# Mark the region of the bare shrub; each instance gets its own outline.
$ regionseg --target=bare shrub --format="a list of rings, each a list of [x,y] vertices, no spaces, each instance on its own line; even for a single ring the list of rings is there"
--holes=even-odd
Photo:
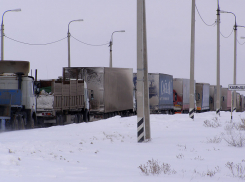
[[[175,157],[179,159],[180,159],[184,158],[184,155],[182,154],[180,154]]]
[[[241,124],[239,123],[232,122],[230,123],[225,126],[225,130],[229,132],[233,130],[239,130],[237,131],[241,130]]]
[[[201,161],[205,159],[200,156],[197,157],[195,157],[194,160],[200,160]]]
[[[243,118],[241,118],[241,122],[240,127],[241,130],[245,130],[245,119]]]
[[[220,171],[219,166],[217,166],[217,168],[216,166],[214,170],[212,170],[208,169],[207,171],[203,172],[199,172],[195,170],[194,169],[194,173],[200,175],[202,177],[209,176],[207,177],[212,177],[217,173]]]
[[[158,160],[157,160],[151,159],[153,160],[147,160],[149,161],[145,164],[143,166],[142,164],[138,167],[141,171],[143,173],[148,176],[149,175],[158,175],[162,173],[167,174],[174,174],[178,173],[174,170],[171,170],[171,166],[170,165],[166,163],[166,164],[164,163],[160,164]]]
[[[213,118],[210,122],[210,120],[206,120],[204,121],[204,125],[205,127],[209,127],[216,128],[221,126],[218,120],[218,117]]]
[[[216,136],[213,138],[207,138],[207,143],[220,143],[222,140],[222,138]]]
[[[230,145],[236,147],[243,147],[245,143],[245,138],[244,134],[239,131],[240,132],[235,132],[233,131],[232,133],[232,131],[227,134],[228,135],[223,134],[223,139]]]
[[[233,177],[237,177],[243,179],[245,179],[245,169],[244,165],[243,167],[241,163],[235,164],[232,162],[227,162],[225,166],[229,169],[233,176]]]

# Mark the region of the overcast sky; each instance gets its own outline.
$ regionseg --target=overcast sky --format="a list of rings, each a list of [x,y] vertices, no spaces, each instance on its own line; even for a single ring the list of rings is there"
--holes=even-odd
[[[9,12],[4,15],[5,35],[13,39],[27,43],[38,44],[43,44],[59,40],[67,36],[68,24],[71,20],[79,19],[83,19],[83,22],[73,22],[70,26],[70,34],[79,40],[89,44],[98,45],[108,43],[110,40],[112,32],[119,30],[125,30],[125,33],[116,33],[112,36],[114,41],[113,48],[113,67],[120,67],[133,68],[136,73],[136,0],[41,0],[37,1],[29,0],[1,0],[0,13],[4,13],[7,10],[21,8],[22,12]],[[175,78],[190,78],[190,48],[191,26],[191,0],[146,0],[148,55],[149,72],[170,74]],[[5,60],[21,60],[30,61],[32,71],[38,68],[38,79],[54,79],[62,75],[62,67],[68,67],[67,38],[54,44],[43,46],[35,46],[27,45],[15,42],[5,37]],[[195,78],[196,82],[204,82],[212,85],[216,84],[216,61],[217,39],[217,26],[208,26],[203,23],[196,10]],[[71,37],[71,66],[76,67],[109,67],[109,46],[90,46],[80,43]],[[221,36],[221,84],[225,87],[233,83],[234,41],[234,32],[228,39]],[[237,24],[245,26],[245,0],[220,0],[220,6],[221,10],[229,11],[235,13],[237,17]],[[216,21],[217,0],[196,0],[197,7],[204,21],[208,24],[212,24]],[[237,84],[245,84],[245,76],[244,72],[245,64],[245,45],[237,44]],[[221,14],[221,32],[224,36],[228,36],[232,31],[235,22],[233,14]],[[241,35],[245,37],[245,28],[238,28],[237,35],[239,43],[244,43],[245,39],[240,39]]]

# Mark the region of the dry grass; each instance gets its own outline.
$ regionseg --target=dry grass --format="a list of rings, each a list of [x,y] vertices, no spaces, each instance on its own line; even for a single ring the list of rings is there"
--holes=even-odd
[[[149,175],[158,175],[162,173],[170,175],[170,174],[174,174],[178,173],[174,170],[172,170],[170,165],[166,163],[166,164],[164,163],[160,164],[158,160],[157,160],[151,159],[153,160],[148,160],[148,162],[146,164],[142,165],[142,164],[138,167],[141,171],[144,174],[148,176]]]

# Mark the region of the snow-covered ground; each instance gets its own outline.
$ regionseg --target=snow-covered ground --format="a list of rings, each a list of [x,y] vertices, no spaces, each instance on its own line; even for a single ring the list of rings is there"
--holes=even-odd
[[[233,126],[230,122],[230,112],[221,112],[221,115],[217,120],[215,112],[206,112],[208,113],[195,114],[195,121],[189,119],[188,115],[181,114],[171,115],[151,115],[151,133],[152,141],[145,143],[137,143],[137,116],[123,118],[118,116],[109,119],[88,123],[73,124],[46,128],[19,131],[5,132],[0,132],[0,181],[3,182],[66,182],[70,181],[103,182],[142,182],[149,181],[159,182],[166,181],[170,182],[189,181],[220,181],[224,182],[239,181],[245,181],[237,176],[245,176],[245,151],[245,147],[234,147],[227,143],[234,137],[234,141],[243,141],[245,145],[245,130],[238,130],[243,128],[238,126],[242,119],[245,118],[245,113],[234,113]],[[152,160],[156,160],[161,164],[169,164],[170,168],[158,175],[146,175],[140,171],[139,165],[147,165],[147,161]],[[243,167],[244,170],[239,173],[235,167]],[[233,169],[234,176],[228,167],[228,163]]]

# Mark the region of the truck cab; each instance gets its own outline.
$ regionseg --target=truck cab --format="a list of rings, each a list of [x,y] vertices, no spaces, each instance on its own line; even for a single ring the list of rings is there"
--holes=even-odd
[[[1,129],[6,126],[6,129],[13,129],[15,130],[29,128],[33,128],[36,120],[36,99],[34,93],[34,77],[28,76],[29,68],[29,62],[25,61],[2,61],[0,64],[0,111]]]

